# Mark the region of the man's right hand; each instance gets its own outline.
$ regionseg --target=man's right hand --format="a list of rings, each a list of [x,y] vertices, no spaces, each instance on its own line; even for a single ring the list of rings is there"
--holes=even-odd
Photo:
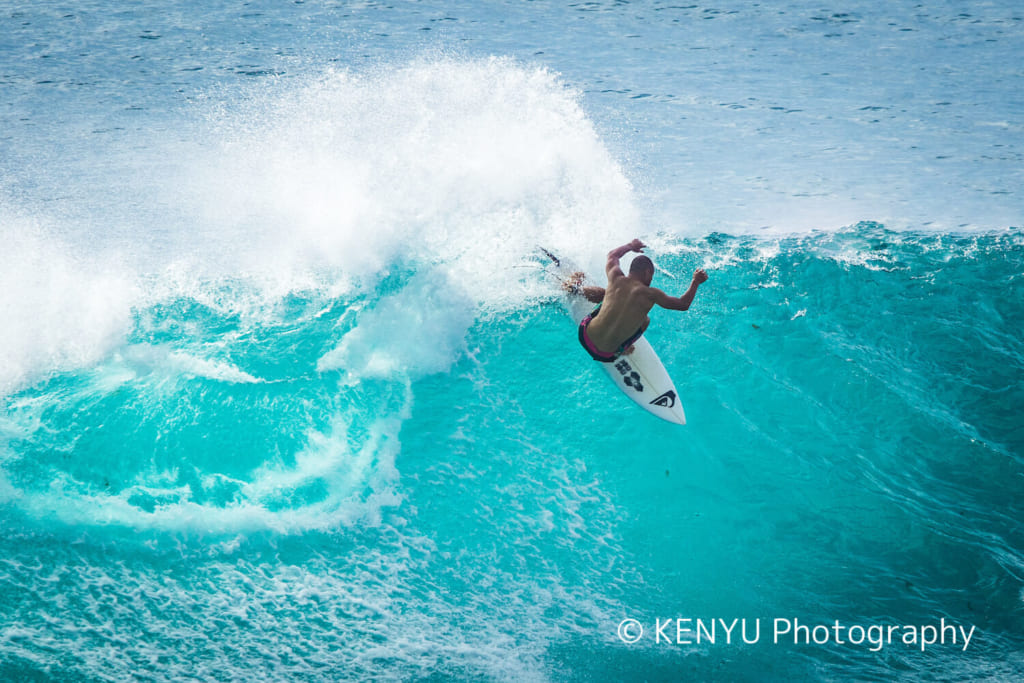
[[[697,269],[693,276],[693,282],[698,285],[703,283],[708,280],[708,276],[703,269]]]

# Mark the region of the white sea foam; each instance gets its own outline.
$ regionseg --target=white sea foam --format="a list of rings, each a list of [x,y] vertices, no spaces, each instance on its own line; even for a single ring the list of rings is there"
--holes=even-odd
[[[4,245],[0,258],[0,394],[5,395],[51,372],[85,367],[99,360],[124,338],[131,325],[131,308],[140,295],[134,276],[115,260],[84,255],[50,234],[38,220],[0,212],[0,240]]]
[[[277,92],[252,94],[246,105],[217,119],[210,134],[214,157],[182,172],[194,175],[184,186],[204,188],[209,198],[200,202],[207,223],[234,241],[235,256],[255,270],[297,272],[313,266],[329,266],[372,282],[393,263],[443,263],[476,301],[498,307],[521,305],[524,285],[516,267],[542,243],[577,257],[589,257],[609,244],[631,239],[638,228],[632,187],[579,106],[579,96],[551,72],[502,59],[469,60],[435,57],[361,73],[332,72],[300,87],[290,83]]]
[[[227,362],[205,358],[195,354],[181,351],[175,351],[165,347],[142,344],[127,347],[117,354],[116,360],[136,377],[158,372],[169,377],[180,378],[193,378],[198,377],[231,383],[258,383],[260,379]]]
[[[202,558],[189,570],[113,561],[95,564],[86,557],[69,557],[42,576],[33,568],[8,560],[0,567],[0,579],[43,597],[42,605],[22,622],[0,625],[0,655],[92,679],[117,680],[159,670],[162,681],[258,679],[262,680],[418,678],[441,670],[457,677],[526,681],[549,680],[544,648],[576,619],[587,620],[604,612],[580,586],[560,585],[557,576],[543,576],[544,581],[498,573],[491,577],[496,586],[476,596],[483,604],[465,604],[442,593],[420,591],[423,579],[448,568],[430,562],[430,543],[393,528],[351,559],[310,557],[300,564],[254,562],[243,557]],[[538,605],[544,605],[561,615],[554,619]]]
[[[400,448],[398,436],[403,420],[408,417],[409,392],[395,414],[381,414],[369,426],[365,438],[354,448],[348,439],[349,423],[340,415],[326,432],[309,431],[306,446],[288,463],[269,461],[243,479],[208,473],[201,482],[206,493],[221,485],[237,493],[226,505],[197,500],[198,491],[178,482],[177,472],[150,471],[137,474],[133,484],[116,493],[96,490],[80,483],[68,473],[57,472],[45,490],[19,490],[0,473],[0,501],[15,500],[21,509],[38,518],[55,518],[67,524],[112,525],[136,529],[221,534],[233,532],[270,530],[286,534],[316,530],[327,531],[359,522],[364,525],[380,524],[382,508],[394,507],[401,501],[395,460]],[[323,490],[321,498],[303,501],[303,487],[318,487]]]
[[[319,370],[343,369],[352,379],[364,377],[414,377],[448,370],[457,355],[463,350],[465,334],[475,318],[475,305],[463,287],[441,271],[433,270],[418,274],[400,291],[381,300],[376,306],[359,317],[357,326],[343,337],[339,345],[319,360]]]

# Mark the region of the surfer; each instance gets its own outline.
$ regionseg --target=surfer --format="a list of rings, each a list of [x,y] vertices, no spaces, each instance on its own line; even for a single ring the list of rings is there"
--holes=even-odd
[[[699,286],[709,278],[703,269],[696,269],[689,287],[682,296],[675,297],[650,286],[655,270],[652,260],[641,253],[645,246],[638,238],[629,243],[616,248],[608,253],[606,265],[607,287],[583,286],[584,274],[580,271],[575,273],[562,284],[567,291],[581,295],[598,306],[580,322],[578,335],[581,344],[594,360],[605,362],[613,362],[622,355],[632,352],[634,343],[642,336],[650,322],[648,314],[655,304],[670,310],[685,311],[690,307]],[[640,253],[630,264],[628,275],[624,273],[619,264],[621,257],[632,251]]]

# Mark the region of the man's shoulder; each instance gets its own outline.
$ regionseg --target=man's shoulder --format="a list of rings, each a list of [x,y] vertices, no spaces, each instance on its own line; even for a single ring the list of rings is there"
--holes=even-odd
[[[649,286],[645,286],[645,290],[644,295],[653,305],[665,300],[668,296],[664,291],[658,288]]]

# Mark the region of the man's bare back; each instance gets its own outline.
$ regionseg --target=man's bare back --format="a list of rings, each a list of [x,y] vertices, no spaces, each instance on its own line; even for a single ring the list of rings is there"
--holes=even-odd
[[[692,302],[699,286],[708,279],[702,268],[697,270],[687,291],[681,297],[673,297],[661,290],[650,286],[654,272],[653,263],[645,256],[636,257],[630,266],[629,274],[624,273],[619,264],[621,257],[632,251],[641,252],[645,246],[638,238],[609,252],[606,263],[607,287],[586,287],[581,291],[587,299],[600,304],[599,308],[580,323],[580,342],[596,361],[611,362],[620,355],[631,351],[632,343],[643,334],[650,322],[648,314],[655,304],[671,310],[687,310]],[[577,273],[564,285],[570,289],[578,289],[583,277],[583,273]]]

